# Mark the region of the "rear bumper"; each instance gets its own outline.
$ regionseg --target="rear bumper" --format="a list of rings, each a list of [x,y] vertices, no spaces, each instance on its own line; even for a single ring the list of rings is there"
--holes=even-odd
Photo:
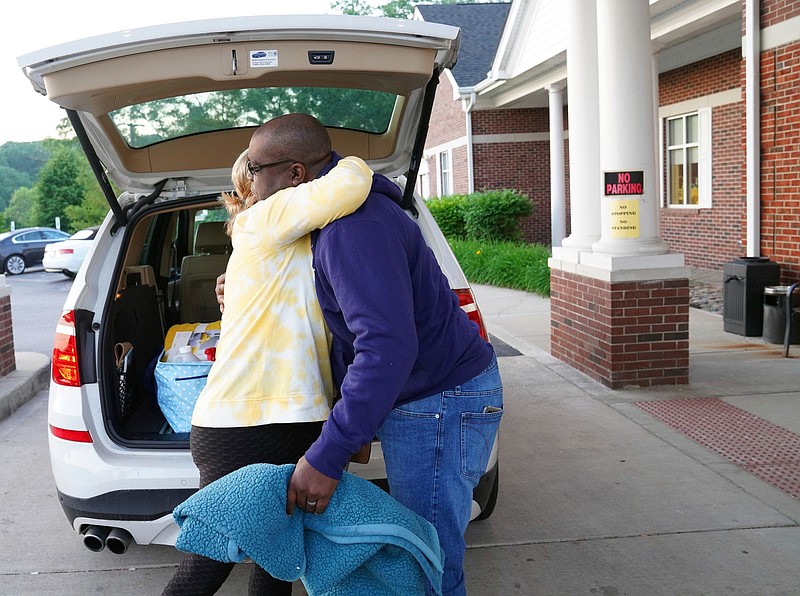
[[[103,494],[88,498],[73,497],[58,491],[59,501],[70,523],[73,524],[77,518],[89,518],[108,521],[106,525],[113,526],[115,521],[135,521],[144,522],[158,520],[165,516],[170,515],[175,507],[197,491],[197,489],[152,489],[150,490],[121,490]]]
[[[90,526],[98,526],[125,529],[139,545],[174,545],[178,535],[179,529],[173,518],[172,511],[176,506],[194,493],[198,489],[159,489],[157,490],[132,490],[116,491],[89,498],[77,498],[58,492],[59,501],[72,527],[78,534],[82,534]]]

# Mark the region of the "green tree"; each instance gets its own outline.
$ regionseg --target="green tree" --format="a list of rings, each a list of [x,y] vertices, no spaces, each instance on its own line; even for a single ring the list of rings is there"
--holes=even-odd
[[[36,225],[54,226],[56,216],[61,218],[61,228],[65,230],[72,229],[69,217],[65,210],[68,205],[80,205],[84,199],[85,191],[78,176],[80,170],[79,157],[76,149],[67,145],[61,145],[54,150],[49,160],[42,169],[36,185],[36,189],[38,193],[35,204],[36,208]]]
[[[14,193],[18,188],[32,185],[32,179],[30,175],[24,172],[0,164],[0,211],[7,208]]]
[[[48,160],[50,152],[43,141],[35,142],[8,142],[0,146],[0,166],[6,166],[20,172],[24,172],[34,179],[40,170]]]
[[[62,228],[74,233],[79,230],[101,224],[110,209],[105,196],[92,170],[88,161],[83,154],[76,149],[75,153],[77,157],[76,163],[78,170],[76,180],[83,190],[83,200],[77,205],[68,205],[63,208],[70,228]],[[121,190],[112,183],[114,195],[119,196]]]
[[[38,175],[39,171],[47,161],[49,157],[49,151],[42,141],[21,143],[8,142],[0,146],[0,212],[7,208],[11,197],[15,190],[21,187],[29,187],[33,185]]]
[[[69,205],[64,208],[70,226],[68,231],[72,232],[100,224],[105,217],[109,210],[109,205],[86,159],[78,159],[79,170],[77,179],[84,192],[84,197],[79,205]]]
[[[367,0],[335,0],[331,5],[331,9],[338,10],[343,14],[368,16],[377,12],[385,17],[407,19],[413,16],[414,9],[417,4],[444,4],[467,3],[480,3],[482,0],[388,0],[384,3],[375,5]]]
[[[74,130],[71,123],[67,117],[63,117],[59,122],[56,128],[57,137],[61,139],[68,140],[74,140],[76,139]]]
[[[335,10],[339,10],[341,14],[350,15],[356,15],[367,16],[372,14],[375,9],[370,3],[365,0],[336,0],[331,4],[331,8]]]
[[[390,0],[380,7],[384,16],[394,18],[411,18],[414,10],[414,5],[418,3],[411,0]],[[441,1],[439,2],[424,2],[427,3],[447,3]]]
[[[98,225],[102,222],[109,210],[109,205],[101,193],[98,193],[86,198],[80,205],[69,205],[64,208],[64,212],[69,222],[69,226],[68,230],[73,233],[76,231],[93,226]],[[62,223],[62,229],[65,229]]]
[[[0,230],[10,229],[11,222],[14,222],[16,228],[27,227],[35,225],[34,213],[37,193],[35,188],[22,187],[15,190],[10,200],[8,207],[2,212],[3,220]]]

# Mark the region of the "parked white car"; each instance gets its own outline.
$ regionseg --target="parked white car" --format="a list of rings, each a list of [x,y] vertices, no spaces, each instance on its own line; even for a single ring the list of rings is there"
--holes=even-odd
[[[414,21],[342,16],[286,17],[271,16],[190,22],[133,30],[82,40],[23,56],[18,61],[37,90],[65,109],[111,207],[85,263],[76,276],[56,330],[49,401],[50,456],[60,503],[74,529],[90,549],[123,552],[132,538],[139,544],[173,544],[178,532],[171,510],[198,489],[198,475],[189,450],[189,433],[173,432],[156,400],[150,369],[164,346],[167,331],[177,324],[213,322],[220,317],[213,293],[214,278],[224,270],[230,248],[219,228],[226,215],[219,200],[221,191],[230,190],[230,168],[257,126],[275,115],[308,110],[327,126],[337,153],[363,157],[374,170],[394,178],[404,191],[403,208],[417,221],[466,312],[482,328],[480,314],[468,284],[447,243],[421,199],[413,191],[439,73],[456,63],[460,34],[458,28]],[[473,518],[487,517],[494,507],[498,489],[497,441],[485,476],[474,493]],[[374,445],[370,462],[350,470],[374,481],[386,477],[379,443]],[[126,350],[125,341],[134,348],[127,361],[127,390],[120,387],[116,357]],[[124,191],[117,197],[109,180]]]
[[[74,277],[79,269],[89,250],[100,226],[95,226],[80,230],[72,235],[67,240],[53,244],[48,244],[45,248],[42,264],[45,271],[62,273],[68,277]]]

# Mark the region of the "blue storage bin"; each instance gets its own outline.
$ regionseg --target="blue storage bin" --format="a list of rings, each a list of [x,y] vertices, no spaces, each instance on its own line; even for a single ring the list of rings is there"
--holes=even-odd
[[[155,367],[155,374],[158,403],[167,421],[175,432],[189,432],[191,428],[191,418],[196,401],[205,386],[209,372],[213,362],[209,361],[185,362],[163,362],[160,357]]]

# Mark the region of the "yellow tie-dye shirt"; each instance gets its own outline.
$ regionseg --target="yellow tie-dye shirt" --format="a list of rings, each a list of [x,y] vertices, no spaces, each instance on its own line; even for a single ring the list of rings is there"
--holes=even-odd
[[[277,423],[322,421],[327,418],[334,392],[329,359],[330,339],[316,295],[313,277],[310,232],[354,211],[365,201],[372,183],[372,172],[360,158],[343,158],[327,175],[313,181],[280,191],[237,215],[232,231],[233,251],[226,269],[225,304],[215,362],[193,412],[192,425],[204,427],[238,427]]]

